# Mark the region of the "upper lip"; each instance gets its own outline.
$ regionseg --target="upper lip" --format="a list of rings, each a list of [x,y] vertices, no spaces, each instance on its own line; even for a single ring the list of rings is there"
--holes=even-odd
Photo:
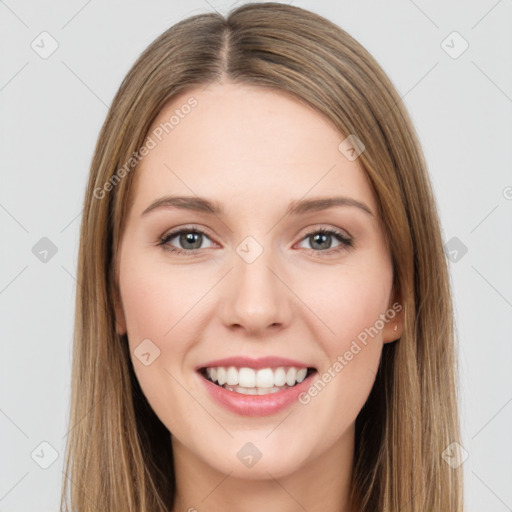
[[[196,370],[200,370],[204,368],[219,367],[226,367],[233,366],[239,368],[245,367],[257,369],[273,367],[289,367],[291,366],[299,368],[314,368],[313,366],[303,362],[287,358],[272,356],[268,356],[256,359],[242,356],[236,356],[207,362],[196,367]]]

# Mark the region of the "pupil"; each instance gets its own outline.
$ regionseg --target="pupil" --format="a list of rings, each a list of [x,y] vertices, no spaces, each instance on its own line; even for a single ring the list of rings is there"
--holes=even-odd
[[[192,247],[188,247],[194,249],[201,247],[200,246],[200,240],[201,234],[199,233],[188,233],[185,235],[181,235],[180,239],[180,243],[186,247],[186,243],[190,243],[193,245],[195,241],[196,246]]]
[[[329,248],[330,244],[327,244],[327,247],[322,247],[321,243],[322,241],[325,242],[331,235],[323,233],[318,233],[320,234],[313,235],[313,243],[312,245],[315,249],[315,244],[319,245],[318,244],[317,240],[320,239],[320,247],[316,247],[322,249]]]

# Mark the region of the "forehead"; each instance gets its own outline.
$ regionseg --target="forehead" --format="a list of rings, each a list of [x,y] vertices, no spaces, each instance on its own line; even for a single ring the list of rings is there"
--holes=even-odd
[[[142,211],[148,202],[164,194],[184,194],[215,198],[223,203],[263,201],[281,205],[308,195],[349,195],[364,202],[375,211],[376,202],[364,170],[358,159],[351,161],[339,150],[339,145],[345,138],[326,117],[308,105],[283,92],[266,88],[228,83],[197,87],[177,96],[163,108],[155,120],[148,134],[154,141],[154,146],[142,160],[136,171],[135,210]]]

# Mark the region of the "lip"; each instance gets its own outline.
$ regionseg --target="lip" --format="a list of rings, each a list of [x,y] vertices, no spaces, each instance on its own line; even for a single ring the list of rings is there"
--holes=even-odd
[[[225,367],[234,366],[238,368],[246,367],[256,369],[268,368],[285,367],[293,366],[299,368],[315,368],[310,364],[286,358],[272,356],[268,356],[256,359],[242,356],[236,356],[207,362],[196,367],[195,370],[198,371],[204,368],[213,367]]]
[[[316,370],[303,381],[295,386],[277,392],[264,395],[246,395],[227,390],[209,380],[198,371],[196,373],[203,384],[206,390],[215,401],[228,410],[237,414],[245,416],[266,416],[278,413],[298,401],[298,396],[309,388],[313,380],[318,373]],[[296,366],[293,363],[289,366]]]

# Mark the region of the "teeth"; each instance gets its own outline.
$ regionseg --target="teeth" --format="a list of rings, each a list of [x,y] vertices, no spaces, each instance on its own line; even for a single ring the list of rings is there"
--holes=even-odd
[[[289,386],[292,386],[296,381],[297,372],[295,368],[294,369],[293,367],[289,369],[286,376],[286,381]]]
[[[253,369],[249,368],[242,368],[238,371],[235,367],[231,367],[232,371],[234,370],[238,375],[238,383],[241,387],[245,387],[250,388],[256,386],[256,373]]]
[[[273,387],[269,388],[265,387],[259,388],[246,388],[238,386],[230,386],[226,385],[222,386],[222,387],[230,391],[233,391],[241,394],[252,395],[264,395],[277,392],[290,386],[278,387]]]
[[[302,382],[305,378],[307,373],[307,369],[306,369],[302,368],[304,369],[300,369],[297,371],[296,378],[297,382]]]
[[[219,385],[223,385],[226,381],[226,371],[224,367],[219,367],[217,370],[217,381]]]
[[[275,386],[282,386],[286,384],[286,377],[287,373],[285,369],[281,367],[277,368],[274,372],[274,382]]]
[[[230,367],[227,369],[226,376],[226,383],[229,385],[238,385],[239,381],[239,378],[238,373],[235,367]]]
[[[289,368],[280,367],[275,369],[269,368],[265,368],[256,370],[246,367],[238,368],[232,366],[228,367],[206,368],[206,374],[211,381],[223,386],[227,389],[235,387],[244,388],[241,392],[245,394],[258,394],[258,390],[270,390],[274,388],[290,387],[301,382],[305,379],[307,372],[307,368],[287,367]]]
[[[256,387],[261,388],[272,388],[274,385],[274,374],[271,368],[264,368],[266,369],[261,369],[257,371],[256,376]]]

